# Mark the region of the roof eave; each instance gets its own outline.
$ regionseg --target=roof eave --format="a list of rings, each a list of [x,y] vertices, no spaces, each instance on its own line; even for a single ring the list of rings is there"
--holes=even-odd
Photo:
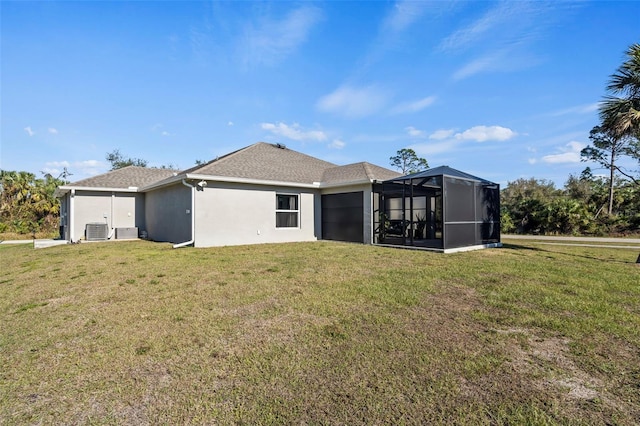
[[[159,181],[154,182],[140,188],[140,192],[146,192],[150,190],[157,189],[163,187],[168,186],[180,181],[185,178],[185,174],[179,174],[172,176],[170,176]]]
[[[107,192],[123,192],[134,193],[139,192],[139,188],[137,187],[120,188],[114,187],[88,187],[82,186],[65,185],[57,187],[54,192],[54,196],[58,198],[68,193],[73,190]]]
[[[269,180],[253,179],[249,178],[231,177],[213,175],[188,173],[186,174],[182,174],[141,188],[141,191],[144,192],[162,187],[171,185],[185,179],[190,180],[223,182],[230,183],[253,184],[260,185],[282,186],[315,189],[320,187],[320,182],[306,183]]]
[[[321,186],[319,182],[308,183],[267,180],[233,177],[218,176],[199,174],[187,174],[185,179],[201,180],[234,183],[264,185],[281,186],[317,189]]]
[[[331,188],[347,186],[359,185],[366,184],[370,184],[374,183],[375,179],[360,179],[358,180],[338,182],[327,183],[321,182],[319,183],[319,187],[322,189],[327,188]]]

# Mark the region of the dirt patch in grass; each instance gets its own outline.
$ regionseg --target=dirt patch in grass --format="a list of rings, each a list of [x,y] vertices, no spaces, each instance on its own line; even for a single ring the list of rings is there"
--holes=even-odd
[[[607,380],[582,369],[574,362],[570,347],[570,339],[558,337],[538,337],[532,330],[516,329],[500,331],[502,333],[519,335],[520,344],[505,347],[510,360],[506,363],[515,371],[530,378],[529,383],[530,389],[542,395],[551,394],[558,398],[564,412],[568,414],[576,414],[582,412],[585,405],[599,406],[600,415],[594,415],[590,418],[593,422],[612,423],[623,412],[629,412],[633,413],[634,409],[618,395],[613,394],[607,384]]]
[[[499,336],[495,341],[502,348],[506,361],[501,369],[503,373],[494,374],[494,378],[504,374],[507,381],[520,380],[524,390],[562,415],[557,418],[578,419],[589,424],[638,424],[640,417],[639,395],[640,383],[640,370],[637,364],[638,352],[634,354],[628,342],[611,335],[607,340],[607,344],[603,346],[594,345],[590,340],[594,337],[587,336],[581,341],[577,342],[570,338],[543,330],[519,327],[490,330]],[[585,359],[585,352],[592,353]]]
[[[537,417],[553,423],[580,419],[592,424],[634,424],[640,414],[636,401],[625,399],[625,395],[615,393],[616,384],[611,378],[583,368],[575,362],[570,339],[546,334],[538,335],[535,330],[523,328],[493,329],[473,319],[474,313],[483,312],[490,315],[493,308],[484,305],[482,297],[472,288],[453,285],[443,285],[440,291],[430,297],[416,310],[418,314],[405,325],[429,342],[432,348],[438,348],[452,364],[448,365],[440,360],[437,367],[443,374],[452,374],[459,379],[454,382],[458,389],[450,397],[453,404],[440,407],[451,416],[455,416],[455,407],[468,407],[463,419],[475,422],[499,422],[502,417],[523,418]],[[621,357],[635,358],[628,350],[619,347]]]

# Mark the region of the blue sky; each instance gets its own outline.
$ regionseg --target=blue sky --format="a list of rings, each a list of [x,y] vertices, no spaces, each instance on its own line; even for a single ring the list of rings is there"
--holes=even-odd
[[[519,177],[549,179],[561,187],[571,173],[578,174],[589,164],[580,162],[579,150],[588,144],[589,129],[598,124],[597,106],[604,94],[608,78],[622,62],[626,48],[640,39],[640,2],[445,1],[309,2],[5,2],[1,2],[1,130],[0,169],[59,174],[66,166],[76,180],[109,170],[105,155],[117,148],[127,156],[146,159],[150,166],[172,165],[184,170],[199,160],[208,160],[259,141],[282,143],[295,150],[339,164],[367,161],[389,168],[389,158],[402,148],[412,148],[434,166],[448,165],[505,185]]]

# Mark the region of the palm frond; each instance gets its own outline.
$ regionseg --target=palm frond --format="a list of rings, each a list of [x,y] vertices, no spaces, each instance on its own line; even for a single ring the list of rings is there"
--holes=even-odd
[[[628,58],[618,69],[614,74],[610,76],[610,80],[607,86],[607,90],[613,94],[626,95],[626,97],[635,98],[640,97],[640,44],[636,43],[629,47],[625,54]]]

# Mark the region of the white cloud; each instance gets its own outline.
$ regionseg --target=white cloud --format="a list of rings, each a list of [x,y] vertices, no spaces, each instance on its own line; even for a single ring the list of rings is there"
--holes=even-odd
[[[338,139],[334,139],[328,146],[329,148],[336,149],[343,149],[346,144],[342,141]]]
[[[302,141],[308,140],[317,141],[323,141],[327,139],[327,135],[323,131],[313,130],[305,131],[296,123],[290,125],[281,122],[277,123],[261,123],[261,128],[270,132],[276,135],[285,137],[293,140]]]
[[[59,176],[65,168],[73,175],[77,177],[75,180],[81,179],[88,176],[93,176],[107,171],[108,167],[105,163],[97,160],[87,160],[83,161],[78,161],[74,162],[64,161],[54,161],[45,163],[45,166],[42,171],[50,174],[55,177]]]
[[[493,69],[495,63],[501,63],[498,52],[493,54],[487,55],[476,59],[468,63],[461,68],[456,71],[453,75],[453,80],[461,80],[484,71],[489,71]]]
[[[245,30],[245,37],[243,41],[243,61],[245,65],[256,64],[263,64],[272,65],[295,51],[301,44],[305,42],[311,30],[322,18],[322,10],[314,6],[306,5],[292,11],[285,17],[279,20],[264,18],[256,25],[249,25]]]
[[[467,141],[485,142],[486,141],[504,141],[516,136],[517,133],[507,128],[499,126],[475,126],[464,131],[456,133],[454,129],[439,129],[427,136],[427,132],[411,127],[404,128],[410,136],[416,138],[427,138],[433,142],[418,143],[411,146],[418,154],[425,156],[431,156],[453,151],[458,148]]]
[[[537,163],[537,159],[535,158],[530,158],[527,160],[529,164],[533,165]]]
[[[406,130],[408,135],[413,138],[422,138],[426,137],[426,132],[422,130],[417,129],[413,126],[409,126],[404,129]]]
[[[435,96],[430,96],[415,101],[402,103],[394,107],[391,112],[392,114],[411,113],[418,112],[431,105],[435,102],[436,98]]]
[[[463,66],[454,73],[452,77],[454,81],[459,81],[477,74],[489,72],[511,72],[530,68],[539,64],[541,59],[532,54],[525,51],[519,51],[515,45],[504,48],[501,48],[482,55]]]
[[[350,118],[359,118],[374,114],[380,110],[387,102],[388,95],[380,88],[373,86],[358,88],[343,86],[337,89],[333,92],[320,98],[315,106],[321,111],[340,114]]]
[[[427,157],[431,156],[448,152],[452,151],[460,145],[460,140],[451,139],[438,142],[430,142],[410,145],[409,148],[413,149],[419,155]]]
[[[151,128],[151,131],[155,133],[160,133],[161,136],[165,137],[170,136],[174,136],[175,134],[165,130],[161,130],[164,128],[164,125],[160,123],[156,123],[158,124],[154,124]]]
[[[453,136],[456,130],[452,129],[439,129],[441,130],[436,130],[436,131],[429,135],[429,139],[437,140],[441,140],[449,138]]]
[[[515,6],[508,2],[502,2],[492,9],[491,9],[480,18],[463,28],[457,30],[442,41],[440,45],[440,50],[453,50],[465,48],[474,43],[483,35],[491,33],[493,29],[513,22],[514,16],[513,10]]]
[[[61,175],[62,171],[63,170],[55,168],[47,167],[43,167],[41,171],[44,174],[49,174],[54,177],[57,177]]]
[[[400,46],[412,39],[405,38],[405,33],[418,25],[427,26],[426,21],[432,17],[436,19],[442,18],[442,15],[452,9],[451,2],[437,1],[428,1],[400,0],[393,3],[386,14],[383,18],[379,27],[376,37],[372,38],[370,46],[364,57],[360,62],[358,73],[363,74],[368,73],[373,65],[383,59],[385,54],[391,50],[395,50]]]
[[[35,135],[35,130],[34,132],[30,126],[28,126],[24,128],[24,131],[31,137]]]
[[[60,168],[69,167],[70,165],[71,164],[67,161],[55,161],[51,162],[48,162],[44,164],[48,167]]]
[[[474,21],[459,20],[469,24],[456,30],[442,41],[439,46],[440,50],[449,51],[461,50],[476,46],[485,47],[491,45],[503,47],[523,42],[528,45],[535,41],[547,36],[547,30],[555,25],[564,14],[559,9],[575,9],[575,4],[571,2],[514,1],[503,1],[494,3],[483,3],[487,5],[491,5],[485,13]]]
[[[234,123],[231,121],[230,120],[227,124],[227,126],[234,126]]]
[[[55,128],[50,127],[49,129],[48,127],[48,132],[51,134],[58,134],[58,130]]]
[[[418,20],[423,14],[429,2],[422,2],[411,0],[402,0],[404,1],[399,1],[394,4],[393,11],[386,17],[384,27],[394,32],[400,32],[405,30]]]
[[[499,126],[486,126],[482,125],[473,127],[455,135],[456,139],[467,140],[473,140],[479,142],[483,142],[492,140],[495,141],[505,141],[514,137],[518,134],[511,129]]]
[[[533,53],[532,44],[548,37],[548,29],[554,26],[560,17],[564,15],[558,9],[573,7],[574,3],[564,2],[518,1],[503,1],[492,4],[484,14],[474,21],[456,30],[441,42],[439,48],[449,54],[462,50],[473,49],[475,58],[458,69],[453,76],[453,80],[460,80],[482,72],[512,72],[532,67],[539,64],[543,59]]]
[[[410,137],[417,138],[428,138],[432,142],[417,143],[409,146],[419,154],[427,157],[444,153],[451,152],[461,147],[467,141],[485,142],[486,141],[504,141],[516,136],[518,134],[510,129],[499,126],[475,126],[464,131],[456,133],[454,129],[440,129],[428,135],[426,132],[410,126],[405,128]]]
[[[599,103],[595,103],[585,104],[572,107],[561,110],[555,111],[548,115],[555,116],[561,116],[571,114],[586,114],[591,113],[597,111],[599,107]]]
[[[374,133],[361,133],[350,137],[351,141],[359,143],[388,143],[402,142],[406,141],[406,136],[400,133],[386,134],[376,132]]]
[[[86,160],[84,161],[76,162],[73,164],[79,167],[87,167],[91,168],[100,167],[104,166],[104,163],[96,160]]]
[[[549,164],[572,163],[579,163],[581,160],[580,153],[582,149],[586,147],[586,145],[582,143],[575,141],[571,141],[563,147],[559,149],[561,152],[557,154],[553,154],[542,157],[542,161]]]

